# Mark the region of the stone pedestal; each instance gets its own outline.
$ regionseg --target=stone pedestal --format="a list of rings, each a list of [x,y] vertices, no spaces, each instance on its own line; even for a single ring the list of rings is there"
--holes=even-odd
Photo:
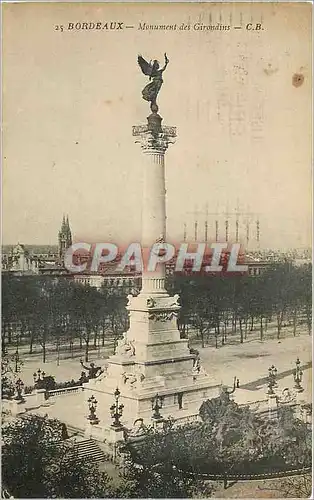
[[[36,403],[40,406],[45,404],[46,402],[45,396],[46,390],[44,389],[37,389],[36,392]]]
[[[302,419],[304,423],[311,425],[312,423],[312,409],[310,404],[306,403],[305,403],[301,405],[300,419]]]
[[[305,397],[303,388],[296,388],[295,391],[295,395],[296,403],[297,405],[301,405],[305,403]]]
[[[84,432],[85,437],[89,439],[92,437],[93,432],[92,432],[93,430],[89,420],[86,419],[85,427]]]
[[[145,424],[150,424],[152,415],[152,401],[157,395],[161,398],[162,406],[160,411],[163,417],[181,418],[196,415],[202,402],[219,394],[206,373],[194,365],[194,356],[190,354],[187,339],[181,339],[177,324],[177,315],[180,308],[178,295],[170,297],[165,288],[165,264],[159,264],[154,272],[143,269],[142,290],[137,297],[129,296],[128,307],[130,318],[130,328],[118,343],[115,354],[109,358],[107,372],[101,377],[91,381],[83,387],[86,401],[93,392],[98,402],[97,414],[101,423],[110,422],[110,414],[109,409],[114,400],[113,394],[117,386],[121,392],[120,401],[124,406],[121,422],[129,428],[133,425],[134,421],[141,418]],[[148,116],[148,125],[133,127],[133,134],[140,145],[145,156],[142,221],[142,248],[150,249],[156,242],[163,243],[166,237],[165,185],[165,153],[169,144],[174,142],[176,135],[175,127],[161,127],[161,118],[156,112]]]
[[[301,420],[306,422],[306,414],[304,411],[304,407],[306,404],[304,397],[304,392],[303,388],[299,387],[301,388],[295,388],[295,399],[296,407],[295,416]]]
[[[278,418],[278,400],[276,394],[268,394],[268,413],[269,419],[273,420]]]
[[[9,401],[9,410],[11,413],[11,415],[15,417],[16,416],[20,414],[25,412],[25,409],[24,400],[20,400],[14,399]]]
[[[107,438],[108,442],[116,444],[116,443],[125,441],[124,440],[124,428],[122,427],[117,428],[112,426],[111,426],[109,430],[108,436]]]

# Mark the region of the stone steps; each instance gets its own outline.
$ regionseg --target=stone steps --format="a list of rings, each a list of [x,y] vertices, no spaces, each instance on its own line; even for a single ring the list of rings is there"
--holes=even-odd
[[[102,462],[106,460],[106,456],[104,452],[94,440],[90,439],[82,439],[84,440],[77,441],[74,446],[75,446],[75,449],[78,453],[79,458],[87,458],[92,459],[93,462]]]
[[[69,424],[66,424],[66,426],[69,437],[76,436],[84,437],[85,433],[85,431],[84,430]]]

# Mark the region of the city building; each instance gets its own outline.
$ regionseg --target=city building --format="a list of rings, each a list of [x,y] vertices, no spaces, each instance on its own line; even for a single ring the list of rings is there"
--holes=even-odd
[[[63,216],[63,219],[61,228],[58,235],[58,253],[59,261],[63,266],[64,259],[64,255],[66,251],[72,244],[72,235],[69,223],[69,219],[67,215],[67,217]]]
[[[52,275],[57,276],[67,274],[68,276],[68,271],[64,268],[63,261],[65,252],[72,244],[72,237],[68,215],[66,218],[63,216],[62,224],[58,236],[58,246],[50,245],[24,245],[19,243],[12,247],[5,246],[2,250],[2,271],[21,276],[26,275]]]

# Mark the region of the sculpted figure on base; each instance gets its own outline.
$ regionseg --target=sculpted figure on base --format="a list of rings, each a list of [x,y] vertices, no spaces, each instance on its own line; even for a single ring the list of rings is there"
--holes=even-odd
[[[164,55],[165,61],[164,65],[161,69],[159,63],[157,60],[150,61],[149,64],[140,54],[138,57],[138,63],[144,75],[149,76],[150,83],[148,83],[142,91],[142,95],[143,99],[151,103],[151,109],[153,113],[157,113],[158,109],[157,102],[156,104],[157,96],[163,83],[163,79],[162,76],[169,62],[166,53]]]
[[[82,358],[80,361],[81,366],[86,370],[88,371],[88,379],[94,379],[98,377],[104,371],[102,367],[96,366],[95,367],[95,363],[91,362],[89,367],[85,365],[84,364]],[[81,374],[81,378],[83,374],[83,372],[82,371]]]
[[[130,357],[135,355],[135,347],[132,341],[127,339],[126,334],[126,332],[125,332],[122,339],[118,340],[117,345],[115,350],[115,354],[117,355]]]

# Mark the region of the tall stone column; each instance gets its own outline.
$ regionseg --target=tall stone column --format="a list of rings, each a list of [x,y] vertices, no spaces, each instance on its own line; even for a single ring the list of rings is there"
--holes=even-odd
[[[162,118],[156,112],[147,117],[147,126],[133,126],[133,136],[136,137],[136,142],[140,144],[145,157],[143,177],[142,227],[142,248],[145,252],[144,263],[144,268],[142,278],[142,293],[164,293],[165,273],[165,265],[161,263],[158,264],[155,272],[147,271],[147,266],[148,254],[154,243],[165,242],[166,238],[166,201],[165,178],[165,154],[170,143],[174,143],[176,135],[176,131],[175,127],[161,127]]]
[[[129,297],[130,327],[127,337],[137,343],[136,356],[141,358],[150,359],[154,352],[153,345],[158,341],[170,340],[169,335],[171,331],[171,340],[180,343],[180,336],[175,321],[177,313],[179,309],[178,296],[170,297],[165,288],[165,267],[164,263],[158,263],[154,271],[147,269],[149,255],[156,243],[164,243],[166,238],[166,201],[165,178],[165,154],[170,143],[174,143],[176,135],[175,127],[161,126],[162,119],[155,110],[147,119],[147,125],[133,126],[133,135],[141,146],[145,159],[144,164],[143,183],[142,222],[142,247],[144,255],[144,267],[142,275],[142,288],[138,297]],[[159,324],[158,334],[156,336],[156,326],[162,320],[162,331]],[[189,353],[185,341],[185,353]],[[160,331],[165,332],[163,340]],[[182,348],[178,354],[182,354]]]

